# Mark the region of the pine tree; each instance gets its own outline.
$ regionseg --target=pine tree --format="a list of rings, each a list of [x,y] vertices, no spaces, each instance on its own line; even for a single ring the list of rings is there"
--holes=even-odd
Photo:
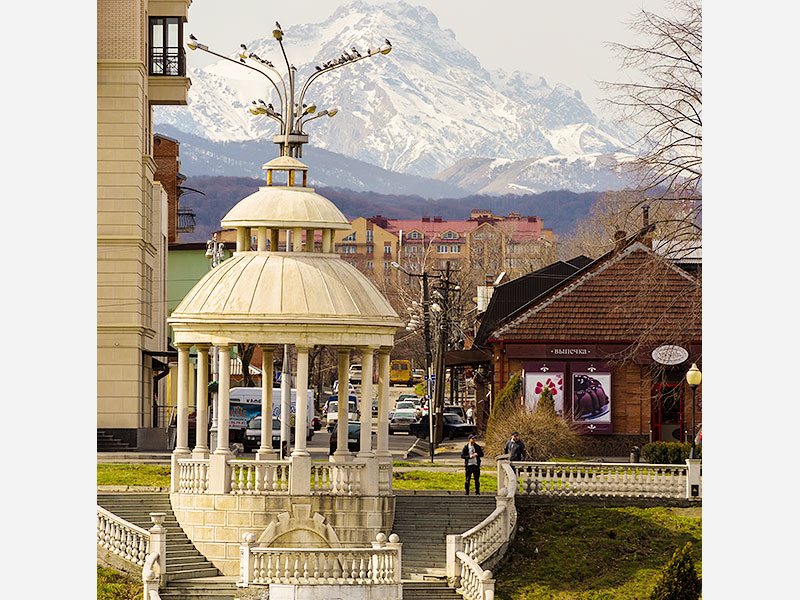
[[[650,596],[650,600],[698,600],[701,595],[701,581],[696,571],[692,554],[692,545],[690,541],[684,547],[676,550],[671,559],[664,567],[653,591]]]

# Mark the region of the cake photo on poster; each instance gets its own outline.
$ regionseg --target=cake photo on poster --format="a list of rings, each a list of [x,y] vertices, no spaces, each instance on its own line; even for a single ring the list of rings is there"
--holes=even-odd
[[[611,373],[572,372],[573,419],[577,422],[610,423],[611,419],[611,399],[610,395],[611,387]]]

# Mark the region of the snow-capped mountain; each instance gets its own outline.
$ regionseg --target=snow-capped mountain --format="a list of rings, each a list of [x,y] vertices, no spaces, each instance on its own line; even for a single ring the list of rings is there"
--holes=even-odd
[[[457,41],[452,31],[441,28],[433,12],[400,0],[376,6],[357,0],[338,9],[324,22],[294,26],[284,31],[284,44],[290,61],[297,66],[298,88],[319,65],[355,47],[363,53],[369,48],[378,48],[387,37],[392,42],[392,53],[363,60],[318,77],[310,88],[303,102],[314,102],[319,108],[340,107],[335,119],[319,118],[307,126],[312,145],[395,171],[429,177],[441,173],[459,161],[488,156],[509,161],[535,161],[547,157],[570,156],[569,160],[550,162],[547,167],[529,167],[529,172],[577,168],[574,177],[565,172],[562,181],[583,177],[578,187],[587,188],[603,163],[598,157],[624,152],[634,138],[600,120],[588,107],[578,92],[560,84],[551,87],[543,78],[520,72],[489,71]],[[253,99],[262,98],[278,107],[278,95],[264,77],[222,59],[204,68],[190,71],[189,107],[158,107],[155,124],[166,123],[182,131],[220,142],[270,139],[277,130],[277,123],[265,117],[253,117],[246,109]],[[283,58],[269,30],[264,37],[246,44],[249,51],[283,66]],[[194,31],[202,41],[213,48],[213,39]],[[553,189],[544,181],[536,189]],[[465,188],[451,177],[440,178]]]
[[[441,181],[455,185],[470,193],[492,195],[540,193],[553,190],[568,190],[577,192],[617,190],[630,186],[632,181],[625,168],[631,159],[630,155],[622,153],[591,153],[581,154],[572,153],[520,160],[484,158],[463,159],[435,177]]]

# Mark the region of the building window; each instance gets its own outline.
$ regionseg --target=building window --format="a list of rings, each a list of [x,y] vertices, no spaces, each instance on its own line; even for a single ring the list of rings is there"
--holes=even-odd
[[[374,252],[374,245],[372,244],[367,244],[366,247],[366,254],[369,255],[373,254]]]
[[[366,241],[371,243],[372,241],[373,243],[373,230],[369,229],[367,230],[366,231]]]
[[[450,248],[450,252],[453,253],[460,253],[460,246],[458,245],[451,245]]]
[[[374,270],[374,262],[372,261],[366,261],[366,268],[369,270]]]
[[[392,250],[391,247],[391,242],[388,242],[384,243],[384,254],[389,255],[391,255]]]
[[[413,231],[408,234],[407,239],[414,240],[418,240],[422,239],[422,234],[417,231]]]
[[[449,251],[449,247],[446,245],[438,245],[437,248],[437,252],[440,253],[448,253]]]
[[[349,235],[343,238],[343,241],[356,241],[356,232],[354,232]]]
[[[454,239],[458,239],[459,235],[455,232],[451,230],[442,234],[442,239],[452,240]]]
[[[185,76],[185,52],[183,46],[183,23],[179,17],[150,17],[149,46],[150,50],[149,75]]]

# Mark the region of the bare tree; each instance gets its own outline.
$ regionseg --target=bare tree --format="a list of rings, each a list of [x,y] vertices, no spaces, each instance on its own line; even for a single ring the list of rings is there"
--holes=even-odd
[[[701,155],[702,149],[702,8],[698,0],[673,0],[674,16],[665,17],[643,9],[631,24],[631,29],[643,35],[648,41],[642,45],[608,44],[618,53],[623,69],[637,71],[645,77],[642,81],[616,82],[601,82],[602,86],[611,93],[606,102],[618,110],[625,121],[641,127],[643,131],[639,142],[645,149],[645,153],[633,163],[639,179],[639,188],[643,190],[662,189],[671,197],[697,196],[700,190],[702,171]]]

